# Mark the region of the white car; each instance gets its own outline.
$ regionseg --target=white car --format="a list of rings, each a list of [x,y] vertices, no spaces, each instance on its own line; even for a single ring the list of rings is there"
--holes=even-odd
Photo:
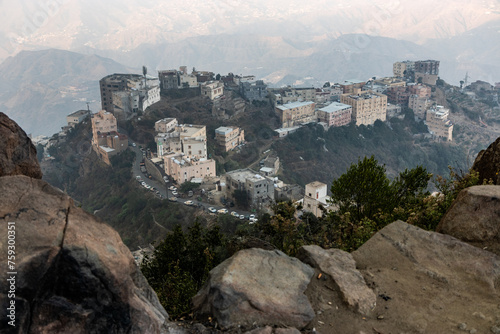
[[[168,189],[171,191],[173,191],[177,190],[176,187],[172,186],[171,185]]]
[[[244,220],[245,218],[245,216],[244,215],[240,215],[239,218],[240,220]]]
[[[217,211],[215,208],[211,207],[210,207],[209,206],[208,211],[212,213],[216,213]]]
[[[237,212],[233,211],[232,210],[231,215],[235,217],[239,217],[239,214]]]
[[[167,199],[172,202],[176,202],[177,200],[177,198],[175,197],[171,197]]]
[[[228,210],[224,208],[222,209],[217,210],[218,213],[221,214],[227,214],[228,212]]]
[[[185,201],[184,204],[188,206],[192,206],[194,204],[193,201],[189,200],[187,201]]]
[[[252,215],[249,215],[249,220],[251,220],[255,219],[255,215],[254,214],[250,214]]]
[[[172,191],[172,195],[175,196],[179,195],[178,194],[176,191]]]

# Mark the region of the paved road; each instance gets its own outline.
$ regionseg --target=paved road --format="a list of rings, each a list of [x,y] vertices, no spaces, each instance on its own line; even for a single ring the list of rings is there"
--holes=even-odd
[[[143,158],[143,154],[139,147],[135,147],[131,146],[130,149],[136,154],[136,158],[134,161],[132,169],[134,179],[139,175],[144,183],[158,190],[163,199],[167,199],[171,197],[174,197],[168,187],[172,185],[171,181],[170,183],[159,182],[154,179],[148,179],[140,170],[140,163]],[[203,202],[196,200],[194,196],[193,198],[188,199],[178,198],[176,202],[184,204],[184,203],[189,200],[193,201],[194,206],[201,208],[208,213],[208,208],[211,207],[215,208],[217,210],[224,208],[220,206],[215,206],[209,203]],[[245,211],[241,211],[236,211],[241,215],[248,216],[252,213]],[[138,187],[142,184],[137,183]],[[234,211],[229,209],[228,209],[229,212]]]

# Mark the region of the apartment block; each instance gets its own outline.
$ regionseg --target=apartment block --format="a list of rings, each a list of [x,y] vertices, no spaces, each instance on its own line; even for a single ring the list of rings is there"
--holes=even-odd
[[[68,126],[73,127],[78,124],[82,122],[91,115],[89,110],[78,110],[68,115],[66,118]]]
[[[410,95],[408,102],[408,107],[413,110],[413,111],[415,115],[416,116],[422,120],[424,120],[426,115],[426,111],[428,110],[432,103],[432,102],[429,98],[425,97],[421,97],[418,95],[413,94],[415,95]]]
[[[375,85],[376,84],[384,86],[387,88],[398,87],[405,87],[407,82],[399,78],[391,77],[384,77],[382,78],[378,78],[372,81]]]
[[[171,152],[163,157],[164,161],[165,173],[173,178],[173,180],[179,184],[190,181],[194,178],[202,178],[200,179],[216,176],[216,165],[214,159],[198,158],[190,158],[178,153]]]
[[[266,202],[274,200],[274,189],[275,179],[261,175],[250,169],[241,169],[239,170],[231,171],[225,174],[225,179],[226,189],[229,197],[235,190],[246,191],[253,206]]]
[[[353,79],[351,80],[347,80],[339,84],[343,91],[343,94],[354,94],[357,90],[361,90],[364,85],[367,82],[359,80]]]
[[[92,146],[94,150],[103,161],[108,164],[111,164],[110,157],[126,149],[128,145],[128,139],[126,135],[118,133],[117,128],[117,121],[113,114],[104,110],[102,110],[92,116],[91,120],[92,124],[92,131],[93,135],[92,140]]]
[[[413,72],[415,66],[415,62],[407,60],[408,61],[396,62],[393,65],[393,73],[394,77],[401,78],[408,77],[409,72]]]
[[[173,124],[178,120],[168,122],[170,125],[170,131],[159,133],[154,137],[157,144],[157,154],[159,157],[171,154],[172,153],[181,154],[187,158],[196,159],[200,159],[207,158],[206,133],[206,126],[202,125],[185,124],[181,125],[176,125],[172,128]]]
[[[393,87],[390,87],[386,92],[387,98],[390,103],[402,105],[407,105],[409,97],[412,94],[408,91],[407,87],[401,86],[397,86]]]
[[[206,96],[210,98],[210,100],[213,100],[223,95],[224,91],[224,84],[220,81],[208,81],[200,85],[201,93],[202,96]]]
[[[275,109],[279,117],[282,124],[281,128],[287,128],[296,126],[302,124],[316,121],[315,104],[314,102],[308,102],[295,102],[282,105],[278,105]]]
[[[160,84],[160,88],[163,90],[175,89],[194,88],[198,87],[198,79],[194,71],[188,75],[186,66],[182,66],[177,70],[162,70],[158,71],[158,76]]]
[[[319,181],[315,181],[310,183],[305,186],[305,194],[303,200],[303,210],[313,213],[315,216],[320,217],[323,215],[323,211],[320,208],[320,206],[328,210],[331,209],[330,205],[327,201],[331,198],[327,194],[327,185]]]
[[[415,72],[434,75],[439,75],[439,69],[440,61],[434,60],[426,60],[424,61],[415,61],[414,70]]]
[[[101,108],[114,114],[118,117],[124,117],[133,112],[143,111],[148,107],[156,102],[160,101],[160,91],[158,78],[133,74],[111,74],[99,80],[101,96]]]
[[[318,120],[327,124],[327,127],[335,127],[347,125],[351,122],[352,112],[352,106],[350,105],[337,102],[333,102],[325,107],[318,109],[317,114]]]
[[[453,125],[448,118],[449,114],[449,109],[444,108],[443,106],[437,105],[427,110],[426,119],[426,123],[430,133],[437,137],[443,138],[448,141],[452,141]]]
[[[218,145],[226,152],[230,151],[239,145],[244,142],[244,130],[238,127],[220,127],[215,130],[215,140]]]
[[[356,95],[344,94],[341,97],[341,103],[347,104],[352,106],[352,120],[356,126],[362,125],[371,125],[377,120],[386,121],[387,105],[387,96],[385,95],[369,91],[367,92],[363,92]]]
[[[173,131],[178,124],[178,122],[176,118],[165,118],[155,122],[155,131],[158,133],[165,133]]]
[[[413,95],[417,95],[418,97],[425,98],[430,98],[431,96],[431,88],[428,86],[427,86],[420,84],[409,84],[408,87],[408,91]]]
[[[267,100],[267,86],[262,80],[250,81],[243,81],[242,82],[240,78],[239,86],[240,92],[245,99],[249,101],[257,100],[258,101],[262,101]]]

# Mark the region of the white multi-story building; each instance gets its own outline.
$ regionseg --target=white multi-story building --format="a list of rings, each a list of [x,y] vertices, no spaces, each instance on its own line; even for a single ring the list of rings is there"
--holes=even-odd
[[[449,113],[449,109],[444,108],[443,106],[437,105],[427,110],[426,121],[427,126],[429,130],[434,136],[443,138],[448,141],[452,141],[453,126],[452,122],[448,119]]]

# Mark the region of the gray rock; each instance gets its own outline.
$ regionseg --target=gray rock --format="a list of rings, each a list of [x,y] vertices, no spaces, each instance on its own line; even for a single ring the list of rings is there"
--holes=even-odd
[[[276,328],[274,332],[276,334],[299,334],[301,333],[298,329],[294,328]]]
[[[273,328],[270,326],[264,326],[266,327],[262,327],[251,330],[244,333],[245,334],[272,334],[273,332]]]
[[[500,185],[500,175],[498,172],[500,169],[500,136],[495,142],[491,143],[487,149],[479,152],[473,164],[472,169],[478,172],[480,180],[492,180],[495,185]]]
[[[300,247],[298,254],[298,258],[302,261],[318,269],[332,277],[333,280],[339,289],[345,302],[350,307],[362,314],[367,315],[373,310],[376,305],[376,296],[372,290],[368,288],[364,279],[360,272],[356,268],[356,264],[350,253],[337,249],[324,249],[318,246],[311,245]]]
[[[167,322],[168,316],[137,266],[129,250],[122,242],[117,232],[91,215],[76,207],[67,195],[43,181],[25,176],[5,176],[0,179],[0,235],[7,235],[8,222],[15,222],[16,240],[16,297],[18,325],[17,331],[25,333],[154,333],[177,332]],[[0,238],[0,262],[7,263],[7,238]],[[7,272],[1,271],[0,280],[5,283]],[[6,295],[0,295],[0,304],[8,302]],[[0,312],[1,320],[6,319],[4,307]]]
[[[204,286],[193,299],[194,310],[198,314],[203,314],[213,316],[223,328],[227,328],[259,326],[287,326],[299,328],[305,327],[314,317],[314,312],[310,303],[304,293],[314,273],[313,269],[296,259],[287,256],[279,251],[268,251],[254,248],[240,251],[212,270],[208,279]]]
[[[24,131],[19,127],[17,123],[12,120],[6,115],[0,112],[0,176],[15,175],[24,175],[38,179],[42,178],[42,173],[37,158],[36,149],[29,138]]]
[[[446,214],[440,222],[437,228],[437,232],[448,234],[464,241],[479,241],[500,240],[500,186],[490,185],[468,187],[461,191]]]
[[[491,328],[491,332],[494,334],[500,334],[500,327],[498,326],[494,326],[492,327]]]

